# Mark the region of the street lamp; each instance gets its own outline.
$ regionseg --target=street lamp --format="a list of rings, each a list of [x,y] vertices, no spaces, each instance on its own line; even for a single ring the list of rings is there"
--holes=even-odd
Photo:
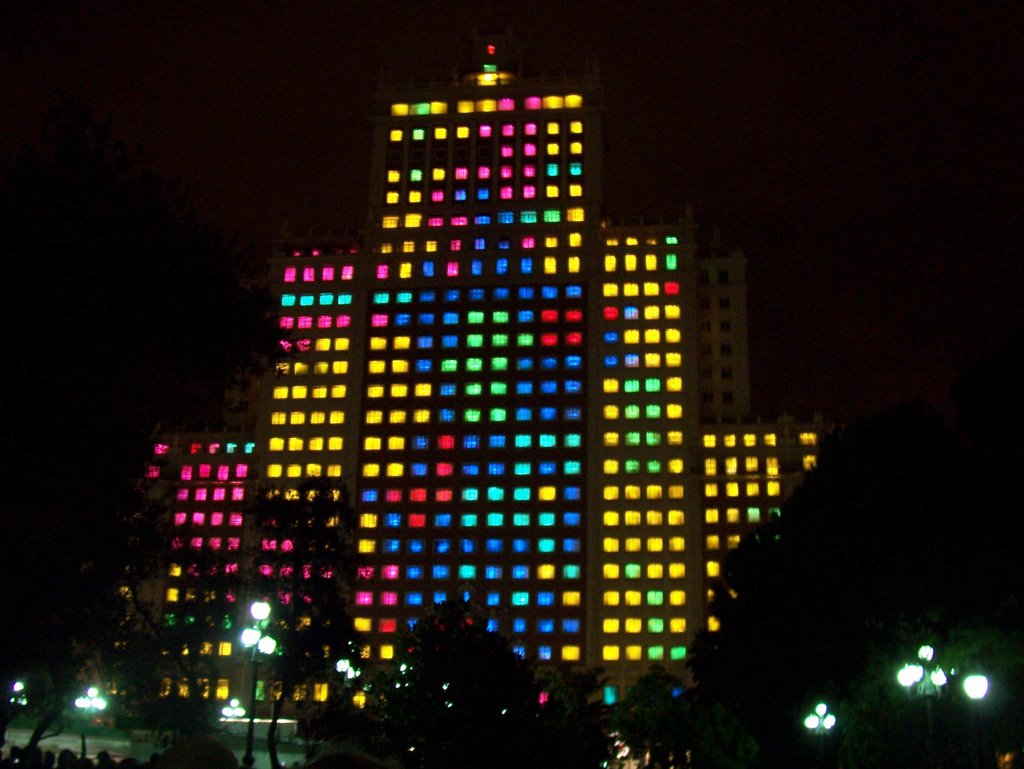
[[[836,716],[828,711],[827,703],[819,702],[811,713],[804,718],[804,726],[817,737],[818,749],[818,765],[823,764],[824,742],[824,736],[829,733],[836,726],[837,720]]]
[[[247,628],[242,632],[241,639],[243,646],[252,649],[251,656],[251,683],[249,707],[249,717],[246,735],[246,747],[242,762],[245,767],[252,767],[256,761],[253,754],[254,740],[254,729],[259,659],[258,654],[270,655],[275,652],[277,644],[274,638],[263,634],[270,615],[270,606],[268,602],[258,601],[250,604],[250,614],[254,621],[254,626]]]
[[[933,700],[941,696],[948,681],[947,673],[935,663],[935,649],[929,645],[921,645],[917,651],[918,662],[905,664],[897,673],[897,680],[907,691],[909,696],[923,698],[926,704],[929,766],[935,766],[935,751]]]
[[[107,700],[101,696],[97,687],[89,687],[86,691],[85,696],[81,696],[75,699],[74,704],[86,716],[105,710],[107,706]],[[87,758],[87,749],[85,729],[85,724],[83,720],[83,727],[81,733],[81,757],[83,761]]]
[[[974,712],[976,738],[975,765],[979,769],[986,769],[994,764],[987,748],[986,730],[981,708],[975,707]],[[974,703],[978,703],[987,696],[989,688],[989,679],[983,674],[972,674],[965,677],[962,684],[965,695]]]

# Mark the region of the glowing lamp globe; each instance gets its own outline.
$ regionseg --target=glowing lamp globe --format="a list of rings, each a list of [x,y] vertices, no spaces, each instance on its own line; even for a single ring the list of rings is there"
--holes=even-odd
[[[253,618],[258,621],[261,622],[267,619],[270,614],[270,605],[266,602],[259,601],[251,604],[250,609],[250,613]]]
[[[921,680],[924,674],[923,666],[914,664],[907,664],[897,672],[897,676],[898,682],[903,686],[908,688]]]
[[[978,674],[966,676],[963,682],[963,687],[966,695],[973,700],[980,700],[986,696],[989,686],[989,682],[986,676]]]

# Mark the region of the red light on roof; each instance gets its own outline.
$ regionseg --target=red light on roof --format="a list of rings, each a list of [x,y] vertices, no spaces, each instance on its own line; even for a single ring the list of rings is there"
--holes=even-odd
[[[487,46],[487,51],[488,55],[494,55],[496,51],[496,47],[492,44],[491,44]]]

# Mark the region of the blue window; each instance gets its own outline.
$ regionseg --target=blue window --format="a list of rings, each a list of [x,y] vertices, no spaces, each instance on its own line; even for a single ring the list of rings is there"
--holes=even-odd
[[[467,189],[454,189],[454,200],[459,201],[465,201],[467,198]]]
[[[496,300],[505,300],[509,299],[509,289],[506,287],[496,287],[493,291],[493,298]]]
[[[406,593],[406,605],[417,606],[421,606],[423,601],[422,597],[422,593]]]
[[[432,568],[432,575],[434,579],[449,579],[449,569],[448,565],[436,564]]]
[[[542,297],[545,299],[557,299],[559,294],[558,287],[554,286],[542,286]]]
[[[455,396],[457,392],[456,384],[452,383],[442,383],[439,388],[439,392],[441,396],[448,397]]]
[[[526,654],[525,646],[519,645],[513,645],[512,650],[515,655],[521,658],[525,658]]]
[[[556,470],[556,464],[553,462],[542,462],[538,464],[539,475],[551,475],[555,474]]]
[[[465,539],[460,539],[460,551],[463,553],[473,553],[476,548],[476,541],[472,539]]]
[[[436,604],[442,604],[446,602],[447,597],[447,593],[444,591],[435,591],[433,595],[433,602]]]
[[[440,513],[435,515],[435,519],[434,523],[435,527],[447,527],[451,525],[451,513]]]
[[[491,222],[491,216],[488,214],[481,214],[474,217],[474,224],[479,225],[489,225]],[[486,199],[485,197],[480,199]]]
[[[378,498],[378,494],[377,490],[373,489],[367,489],[362,491],[361,498],[363,502],[376,502]]]
[[[477,196],[478,200],[488,200],[489,196],[490,190],[486,188],[477,188]]]
[[[509,250],[511,246],[511,241],[507,238],[502,238],[497,241],[497,246],[499,250]]]
[[[579,380],[566,380],[564,383],[564,391],[568,394],[578,394],[582,392],[582,382]]]
[[[460,291],[457,289],[448,289],[444,291],[444,302],[455,302],[459,301],[460,297]]]
[[[543,606],[550,606],[554,604],[554,592],[540,592],[537,596],[537,604]]]
[[[529,548],[528,540],[524,539],[513,539],[513,551],[517,553],[523,553],[528,552]]]
[[[474,238],[474,250],[482,250],[486,249],[486,238]]]
[[[532,409],[525,407],[521,407],[516,409],[515,414],[515,419],[520,422],[532,420]]]
[[[408,551],[412,553],[420,553],[424,551],[424,541],[421,539],[413,539],[408,541]]]
[[[549,356],[541,359],[541,370],[558,370],[558,358]]]
[[[494,619],[488,619],[486,626],[487,632],[497,633],[499,630],[499,625],[498,620]],[[488,599],[490,598],[490,594],[488,594]]]
[[[582,298],[582,285],[569,285],[565,287],[565,296],[568,298]]]
[[[580,407],[567,407],[565,410],[565,419],[568,421],[580,421],[582,417],[582,413]]]
[[[554,380],[545,380],[540,383],[541,393],[547,395],[557,394],[558,390],[558,383]]]
[[[480,288],[473,288],[468,291],[469,299],[472,301],[484,301],[486,297],[484,289]]]
[[[506,444],[506,436],[501,434],[494,434],[489,436],[488,444],[490,448],[505,448]]]
[[[532,358],[528,357],[521,357],[516,359],[516,369],[520,371],[529,371],[533,370],[534,362]]]
[[[463,463],[461,470],[462,474],[466,476],[475,476],[479,475],[479,465],[472,463]]]
[[[459,314],[456,312],[445,312],[442,316],[442,323],[446,325],[457,325],[459,322]]]
[[[529,395],[533,393],[533,383],[528,381],[521,381],[516,383],[516,394],[521,395]]]
[[[496,274],[501,275],[507,274],[508,270],[508,259],[504,257],[496,259]]]
[[[427,260],[422,263],[422,272],[425,277],[434,277],[435,273],[435,266],[433,260]]]
[[[630,368],[639,368],[639,355],[631,353],[624,356],[624,363],[625,367]]]
[[[455,421],[455,410],[451,409],[440,409],[438,413],[439,413],[439,421],[444,422],[451,422]]]
[[[578,512],[566,512],[564,515],[564,525],[569,526],[579,526],[581,522],[581,514]]]
[[[538,659],[547,661],[551,659],[552,651],[550,646],[539,646],[538,649]]]
[[[486,548],[487,552],[492,553],[499,553],[503,551],[503,543],[501,539],[492,539],[486,539]]]
[[[538,621],[538,632],[544,634],[549,634],[554,632],[554,620],[550,619],[542,619]]]
[[[580,539],[572,538],[563,539],[563,550],[566,552],[576,553],[580,552],[581,543]]]
[[[463,448],[470,449],[478,449],[480,444],[480,439],[478,435],[465,435],[462,442]]]
[[[504,475],[505,471],[505,467],[504,463],[498,462],[492,462],[488,464],[488,475],[493,476],[497,476]]]
[[[522,257],[520,261],[520,274],[532,274],[533,270],[533,261],[532,257]]]
[[[442,338],[442,347],[447,349],[458,348],[458,341],[459,337],[456,335],[443,335]]]
[[[396,539],[385,539],[383,542],[383,551],[386,553],[396,553],[400,551],[400,541]]]
[[[435,321],[435,315],[431,311],[426,313],[419,313],[417,317],[417,321],[419,325],[424,325],[426,326],[433,325]]]
[[[526,622],[525,618],[513,618],[513,633],[526,633]],[[517,605],[524,605],[528,600],[523,603]],[[524,595],[522,594],[513,594],[516,595]]]
[[[400,313],[395,316],[395,326],[407,326],[411,325],[411,315],[408,313]]]
[[[439,554],[448,553],[450,550],[451,545],[451,541],[447,539],[440,539],[434,541],[434,551]]]
[[[580,620],[576,619],[562,619],[562,632],[567,633],[580,633]]]
[[[540,419],[543,421],[553,421],[557,419],[557,409],[553,407],[544,407],[540,409]]]
[[[603,339],[606,344],[616,344],[619,339],[618,332],[614,331],[606,331],[603,335]]]
[[[425,290],[421,290],[419,297],[419,302],[432,302],[436,300],[436,292],[430,288]]]
[[[494,565],[489,565],[485,567],[484,572],[485,579],[491,580],[496,579],[500,579],[502,576],[502,567]]]
[[[433,336],[417,336],[417,349],[433,349]]]
[[[513,212],[507,211],[497,212],[497,217],[498,223],[505,224],[510,224],[514,223],[514,216]]]
[[[533,322],[535,317],[534,311],[526,309],[518,311],[517,316],[518,322],[523,323]]]
[[[525,579],[529,578],[529,568],[525,565],[514,565],[511,571],[513,579]]]
[[[429,441],[427,436],[422,435],[418,435],[412,437],[412,446],[414,450],[423,450],[427,449],[429,445]]]
[[[398,513],[388,513],[385,517],[385,527],[397,527],[401,526],[401,515]]]
[[[415,364],[415,368],[417,372],[422,373],[426,373],[432,370],[432,359],[417,359]]]
[[[609,369],[613,369],[618,367],[618,355],[606,355],[603,359],[603,367]]]
[[[414,476],[425,476],[427,473],[427,463],[413,463],[411,466],[411,474]]]
[[[500,593],[496,592],[488,592],[486,595],[486,605],[491,606],[498,606],[500,602]]]
[[[408,566],[406,570],[406,577],[409,579],[421,579],[423,575],[423,567],[418,565]]]

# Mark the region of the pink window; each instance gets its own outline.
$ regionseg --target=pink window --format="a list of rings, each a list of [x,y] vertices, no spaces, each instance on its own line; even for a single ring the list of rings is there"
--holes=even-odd
[[[223,525],[224,519],[223,513],[219,512],[213,512],[210,516],[210,526],[219,526]]]
[[[385,493],[385,498],[387,502],[392,503],[397,502],[401,502],[403,494],[401,489],[387,489]]]
[[[174,524],[178,526],[184,525],[187,521],[187,513],[183,512],[178,512],[174,514]]]
[[[154,455],[163,455],[168,453],[169,448],[167,444],[161,444],[155,444],[154,449]]]
[[[381,601],[382,605],[390,605],[388,606],[396,605],[397,601],[397,593],[391,592],[383,592],[381,595]],[[383,623],[388,620],[384,620],[382,623],[382,631],[383,629]],[[395,632],[393,630],[384,632]]]
[[[189,497],[189,490],[186,488],[179,488],[176,493],[176,499],[180,501],[187,500]]]
[[[509,200],[513,198],[513,188],[510,186],[502,186],[499,191],[499,195],[500,199],[505,200]]]
[[[324,266],[321,271],[321,281],[333,281],[335,276],[335,268],[332,266]]]
[[[203,538],[199,537],[195,537],[190,540],[190,547],[195,550],[201,550],[203,542]]]
[[[441,190],[435,190],[431,192],[431,198],[432,202],[444,202],[444,192]]]
[[[428,220],[428,227],[439,227],[443,226],[444,221],[442,217],[430,217]]]
[[[221,550],[222,540],[220,537],[212,537],[208,539],[208,545],[209,549],[217,551]]]
[[[478,179],[489,179],[491,174],[489,166],[478,166]]]
[[[523,146],[523,152],[525,156],[530,157],[536,156],[537,152],[537,145],[534,143],[525,143]]]
[[[236,527],[242,525],[242,514],[240,513],[234,512],[229,514],[229,525]]]
[[[213,489],[212,494],[212,499],[215,501],[224,501],[225,497],[226,491],[223,487],[218,487]]]
[[[457,180],[464,180],[468,179],[468,167],[456,167],[454,171],[456,181]]]
[[[281,542],[281,550],[284,552],[292,552],[294,549],[294,543],[291,539],[286,539]]]
[[[289,266],[284,269],[283,277],[283,281],[287,283],[291,283],[295,282],[297,272],[295,266]]]
[[[522,248],[527,249],[531,249],[535,247],[535,238],[532,236],[527,236],[522,239]]]
[[[222,481],[226,481],[229,479],[230,469],[229,465],[219,465],[217,469],[217,480]]]
[[[146,467],[145,476],[148,479],[155,479],[159,478],[160,474],[160,467],[155,465],[151,465]]]
[[[181,480],[186,481],[192,480],[193,474],[193,467],[186,465],[182,466],[180,476]]]
[[[456,251],[460,251],[462,247],[462,241],[459,239],[455,239],[450,241],[449,246],[449,250],[454,252]]]
[[[312,316],[299,316],[298,321],[298,329],[307,329],[312,327]]]
[[[514,153],[514,148],[509,145],[502,145],[500,150],[501,158],[509,158],[513,157]]]
[[[240,538],[228,538],[227,543],[227,549],[230,551],[235,551],[239,550],[240,546]]]
[[[508,165],[504,165],[500,167],[499,175],[503,179],[511,179],[513,176],[513,167]]]
[[[509,137],[514,136],[515,132],[515,125],[511,123],[504,123],[501,128],[501,135],[505,137]]]
[[[378,264],[376,274],[377,279],[383,280],[388,278],[389,274],[389,268],[387,264]]]
[[[536,187],[532,185],[524,185],[523,190],[523,197],[526,199],[532,199],[536,197]]]
[[[366,579],[372,579],[375,570],[373,566],[360,566],[357,570],[357,579],[365,580]]]
[[[317,328],[328,329],[332,327],[332,317],[328,315],[323,315],[317,317]]]
[[[541,108],[542,102],[541,97],[537,96],[530,96],[525,98],[525,105],[526,109],[534,110]]]
[[[382,575],[383,579],[390,580],[398,579],[399,573],[399,567],[396,565],[390,564],[392,565],[385,565],[382,569]]]
[[[448,277],[457,277],[459,274],[459,262],[447,262],[446,273]]]
[[[356,604],[362,606],[369,606],[373,604],[373,596],[371,592],[367,591],[361,591],[356,593]]]
[[[243,500],[244,498],[245,492],[244,488],[240,487],[232,488],[231,500],[236,501]]]
[[[481,124],[479,127],[479,135],[482,137],[492,137],[492,126],[488,124]]]
[[[389,316],[385,314],[381,314],[373,314],[371,320],[371,325],[376,328],[387,327],[389,320]]]
[[[341,280],[352,280],[354,275],[354,265],[344,265],[342,268]]]
[[[279,327],[285,329],[289,329],[294,328],[294,318],[289,316],[279,318]]]
[[[515,109],[515,101],[511,98],[506,97],[498,100],[498,107],[499,111],[511,111]],[[503,130],[506,126],[503,126]]]
[[[205,514],[201,512],[194,512],[192,515],[192,524],[198,526],[204,525],[205,521]]]
[[[305,282],[311,282],[315,281],[315,267],[308,266],[303,268],[302,280]]]

